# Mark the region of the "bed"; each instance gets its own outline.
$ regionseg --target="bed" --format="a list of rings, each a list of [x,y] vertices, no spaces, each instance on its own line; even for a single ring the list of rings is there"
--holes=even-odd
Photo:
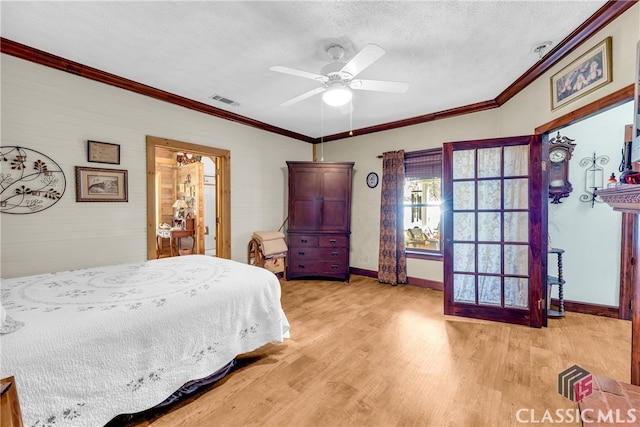
[[[252,351],[270,342],[281,342],[289,336],[289,324],[280,304],[280,284],[274,274],[264,269],[228,260],[200,255],[191,255],[149,261],[1,280],[1,301],[4,314],[0,342],[0,377],[15,376],[25,426],[63,425],[68,426],[103,426],[116,415],[139,412],[160,404],[185,384],[227,368],[237,355]]]

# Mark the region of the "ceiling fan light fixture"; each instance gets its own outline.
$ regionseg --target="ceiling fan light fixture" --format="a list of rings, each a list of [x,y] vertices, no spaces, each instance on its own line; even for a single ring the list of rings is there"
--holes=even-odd
[[[341,84],[337,84],[330,87],[325,91],[322,98],[325,103],[330,106],[336,107],[345,105],[351,100],[352,96],[351,90],[347,87]]]

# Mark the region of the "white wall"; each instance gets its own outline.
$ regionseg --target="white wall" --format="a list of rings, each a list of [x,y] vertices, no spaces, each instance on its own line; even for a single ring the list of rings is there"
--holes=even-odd
[[[514,97],[500,108],[393,130],[324,143],[324,157],[326,161],[355,160],[355,175],[352,211],[352,231],[351,266],[359,268],[377,271],[379,218],[380,186],[372,190],[365,186],[364,179],[369,171],[381,172],[381,161],[375,157],[385,151],[402,149],[409,151],[439,147],[445,142],[533,134],[535,128],[633,83],[636,44],[640,37],[640,5],[636,4]],[[550,109],[550,77],[608,36],[612,36],[613,82],[555,111]],[[410,259],[408,263],[408,276],[438,281],[443,281],[442,262]],[[571,298],[577,301],[587,301],[603,304],[613,304],[612,296],[618,291],[611,289],[605,291],[607,298],[601,295],[594,299],[594,295],[574,293],[572,288]],[[608,265],[602,267],[616,269],[617,265]],[[632,123],[631,112],[626,122]],[[607,250],[615,251],[617,247],[613,246]],[[569,252],[571,247],[564,247]]]
[[[18,145],[36,150],[50,157],[61,166],[66,176],[67,187],[62,199],[52,207],[38,213],[23,215],[1,214],[1,276],[5,278],[46,272],[146,260],[146,136],[150,135],[231,150],[231,217],[232,259],[247,262],[246,248],[252,231],[278,228],[286,216],[287,207],[286,160],[312,160],[312,145],[307,143],[217,118],[3,54],[1,58],[1,146]],[[105,167],[128,170],[128,203],[75,203],[75,166]],[[87,139],[121,144],[121,165],[87,163],[86,143]],[[6,162],[2,162],[2,173],[11,173]]]

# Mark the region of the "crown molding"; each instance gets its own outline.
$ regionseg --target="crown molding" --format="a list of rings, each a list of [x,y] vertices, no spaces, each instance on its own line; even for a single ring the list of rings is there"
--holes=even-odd
[[[94,68],[30,47],[8,39],[0,37],[0,52],[42,65],[113,86],[157,99],[220,118],[245,125],[307,142],[314,142],[313,138],[252,119],[168,92],[146,85]]]

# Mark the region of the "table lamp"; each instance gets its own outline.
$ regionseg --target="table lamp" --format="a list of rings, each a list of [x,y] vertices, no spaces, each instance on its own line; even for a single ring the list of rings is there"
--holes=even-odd
[[[185,200],[180,199],[175,201],[175,202],[172,206],[175,210],[174,218],[183,218],[184,216],[184,209],[188,207],[188,205]]]

